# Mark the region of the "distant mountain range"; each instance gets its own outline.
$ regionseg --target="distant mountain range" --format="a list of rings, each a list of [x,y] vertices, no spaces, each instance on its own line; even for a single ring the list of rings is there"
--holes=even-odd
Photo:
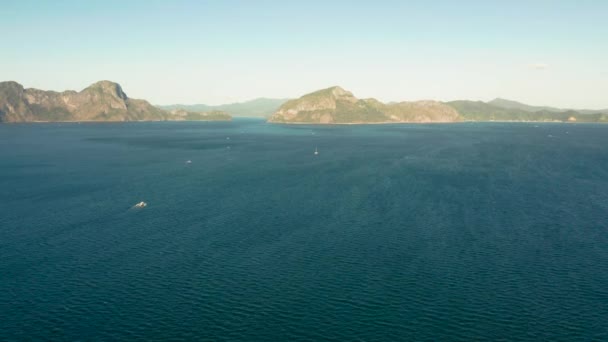
[[[548,107],[534,107],[513,101],[498,99],[489,102],[473,101],[457,101],[447,102],[425,101],[390,103],[386,104],[374,99],[358,99],[351,93],[339,87],[332,87],[311,93],[285,103],[269,118],[269,122],[279,123],[338,124],[381,123],[402,123],[406,122],[415,123],[479,121],[546,122],[608,122],[608,110],[603,111],[585,110],[565,110]]]
[[[167,105],[159,106],[159,108],[169,110],[178,109],[182,109],[194,111],[215,111],[217,110],[229,113],[235,117],[253,117],[268,118],[282,105],[289,99],[258,98],[250,101],[212,106],[212,105],[199,104],[187,105]]]
[[[0,82],[0,122],[106,121],[146,121],[189,120],[222,121],[231,120],[232,116],[267,118],[270,123],[305,124],[354,124],[377,123],[429,123],[475,121],[594,122],[608,122],[608,110],[575,110],[533,106],[500,98],[487,102],[465,100],[448,102],[423,101],[383,103],[375,99],[358,99],[352,93],[337,86],[313,92],[293,100],[262,98],[245,102],[215,106],[201,105],[175,105],[156,107],[144,100],[130,99],[119,84],[108,81],[100,81],[79,92],[73,91],[56,92],[25,88],[17,82]]]
[[[100,81],[79,92],[73,91],[56,92],[33,89],[25,89],[20,83],[10,81],[8,82],[0,82],[0,122],[36,122],[79,121],[150,121],[173,120],[231,120],[231,116],[224,112],[217,111],[205,112],[197,112],[178,110],[170,112],[153,106],[148,101],[129,98],[124,92],[119,84],[108,81]]]
[[[499,98],[497,98],[487,103],[489,104],[498,107],[509,109],[521,110],[529,112],[540,112],[544,111],[549,112],[567,112],[572,111],[577,112],[583,114],[597,114],[608,113],[608,109],[598,110],[590,110],[562,109],[553,107],[541,106],[533,106],[510,100]]]
[[[489,102],[473,101],[454,101],[445,103],[458,111],[462,121],[505,121],[526,122],[530,121],[539,122],[608,122],[608,111],[601,113],[596,111],[584,110],[569,110],[553,109],[549,107],[537,107],[524,105],[513,107],[509,104],[505,107],[505,100],[494,100]],[[508,101],[512,104],[517,102]]]

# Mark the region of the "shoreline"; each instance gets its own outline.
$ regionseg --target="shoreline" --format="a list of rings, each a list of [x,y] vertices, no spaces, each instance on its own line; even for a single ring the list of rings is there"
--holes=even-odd
[[[74,123],[78,124],[83,123],[107,123],[111,124],[122,123],[134,123],[157,122],[231,122],[234,120],[229,120],[143,120],[123,121],[119,120],[111,121],[86,121],[88,120],[80,121],[30,121],[8,122],[0,122],[0,124],[37,124],[60,123]]]
[[[478,123],[529,123],[556,124],[607,124],[608,122],[581,122],[559,121],[465,121],[443,122],[381,122],[359,123],[317,123],[289,122],[273,122],[265,121],[269,124],[284,125],[306,125],[327,126],[350,125],[400,125],[404,124],[423,125],[428,124],[432,125],[437,124],[455,124]]]
[[[565,121],[466,121],[444,122],[384,122],[340,123],[323,123],[313,122],[309,123],[301,122],[276,122],[264,121],[265,124],[276,125],[283,125],[287,126],[291,125],[298,126],[306,125],[315,126],[353,126],[376,125],[449,125],[479,123],[514,123],[537,124],[608,124],[608,122],[587,122]],[[127,121],[39,121],[4,122],[0,122],[0,125],[31,124],[57,124],[61,123],[72,124],[117,124],[140,123],[156,123],[165,122],[169,123],[178,122],[222,122],[224,123],[237,121],[241,119],[258,120],[262,121],[264,118],[246,117],[238,117],[230,120],[149,120]]]

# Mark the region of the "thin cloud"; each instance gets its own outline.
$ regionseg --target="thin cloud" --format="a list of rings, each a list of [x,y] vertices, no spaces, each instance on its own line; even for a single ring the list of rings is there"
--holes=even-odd
[[[529,68],[536,70],[545,70],[549,68],[549,65],[545,63],[534,63],[529,65]]]

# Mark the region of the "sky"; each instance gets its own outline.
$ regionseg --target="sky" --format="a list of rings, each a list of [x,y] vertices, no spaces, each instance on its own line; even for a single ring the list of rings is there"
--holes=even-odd
[[[217,104],[249,100],[257,97],[294,98],[318,89],[339,85],[361,98],[373,97],[383,101],[436,100],[445,101],[464,99],[488,101],[498,96],[536,105],[549,105],[567,108],[608,109],[608,0],[447,1],[437,0],[415,1],[351,1],[190,0],[161,1],[153,0],[77,0],[0,0],[0,81],[14,80],[28,87],[60,91],[69,89],[80,90],[101,79],[119,82],[130,97],[147,99],[154,104]]]

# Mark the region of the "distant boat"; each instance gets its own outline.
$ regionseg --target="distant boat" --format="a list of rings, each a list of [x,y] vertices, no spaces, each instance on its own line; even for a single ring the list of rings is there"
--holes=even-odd
[[[315,147],[315,150],[314,155],[318,155],[319,153],[317,147]]]
[[[186,163],[186,164],[190,164],[193,162],[191,160],[187,160]]]
[[[134,205],[134,208],[143,208],[147,206],[147,203],[143,201],[140,202]]]

